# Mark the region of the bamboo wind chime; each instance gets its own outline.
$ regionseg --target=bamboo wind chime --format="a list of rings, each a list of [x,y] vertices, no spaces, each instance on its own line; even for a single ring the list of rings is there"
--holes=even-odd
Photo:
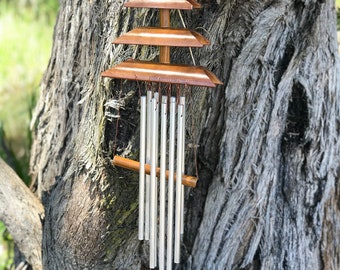
[[[185,96],[178,97],[178,92],[175,97],[162,96],[155,92],[148,90],[145,96],[141,96],[140,105],[140,162],[118,156],[114,157],[113,164],[131,170],[139,171],[139,225],[138,236],[139,240],[148,240],[150,245],[149,268],[155,268],[158,264],[159,269],[172,269],[173,262],[180,263],[180,242],[184,229],[184,186],[196,187],[197,177],[184,175],[185,143]],[[131,0],[125,4],[126,7],[147,8],[160,8],[160,27],[144,27],[135,29],[116,39],[113,44],[127,44],[160,46],[160,52],[159,63],[140,61],[130,59],[102,73],[103,77],[126,79],[170,84],[193,85],[207,87],[214,87],[218,84],[222,84],[215,75],[203,67],[195,66],[170,64],[170,47],[174,46],[183,47],[201,47],[210,43],[199,33],[185,29],[170,28],[170,9],[187,9],[200,8],[200,4],[192,0]],[[160,130],[160,137],[157,131]]]

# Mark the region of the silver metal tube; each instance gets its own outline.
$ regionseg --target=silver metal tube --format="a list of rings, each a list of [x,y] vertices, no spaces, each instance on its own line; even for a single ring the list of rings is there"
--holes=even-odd
[[[151,101],[152,97],[152,93],[151,91],[147,91],[147,124],[146,129],[147,127],[146,136],[147,134],[146,141],[146,163],[150,165],[151,159],[151,147],[152,143],[151,138],[151,127],[152,105]],[[150,228],[150,175],[146,175],[146,179],[145,206],[145,234],[144,236],[145,240],[149,240]]]
[[[176,199],[175,222],[175,234],[174,257],[174,263],[180,263],[180,249],[181,227],[181,210],[182,194],[181,196],[182,188],[182,158],[183,152],[182,154],[183,142],[183,105],[179,104],[178,106],[177,125],[177,153],[176,158],[177,156],[176,177]]]
[[[173,204],[174,200],[174,173],[175,151],[175,124],[176,104],[176,100],[173,96],[170,100],[170,110],[169,145],[169,167],[168,190],[168,212],[167,235],[167,269],[170,270],[172,269],[173,249],[173,212],[174,208]]]
[[[182,175],[183,175],[185,171],[185,124],[186,116],[185,97],[183,96],[181,97],[180,98],[180,104],[183,105],[183,127],[182,132],[183,130],[182,145],[182,171],[181,169]],[[181,200],[181,234],[184,234],[184,195],[185,187],[182,183]]]
[[[156,105],[156,100],[152,98],[152,109],[151,113],[152,113],[151,127],[152,125],[151,132],[152,143],[151,148],[151,174],[150,172],[151,179],[150,202],[150,259],[149,264],[150,268],[155,268],[157,263],[156,256],[156,239],[157,233],[156,229],[157,225],[157,221],[156,204],[157,206],[156,195],[157,191],[156,187],[156,159],[157,155],[156,150],[156,141],[155,143],[157,130],[156,125],[156,112],[157,114]]]
[[[144,214],[145,208],[144,210],[145,190],[145,150],[146,122],[146,97],[142,95],[140,102],[141,102],[140,125],[140,155],[139,159],[140,163],[139,180],[139,222],[138,237],[139,241],[144,239]]]
[[[156,164],[156,168],[158,167],[159,147],[159,131],[158,133],[159,127],[159,109],[160,111],[159,98],[160,98],[158,92],[155,92],[154,94],[154,98],[156,102],[155,111],[156,109],[155,116],[155,120],[154,120],[156,125],[155,140],[154,144],[155,146],[155,154]],[[154,206],[155,208],[155,220],[156,224],[155,229],[155,245],[156,247],[154,251],[154,255],[157,260],[157,229],[158,229],[157,225],[158,203],[158,183],[157,178],[156,176],[155,187],[155,200],[156,202]]]
[[[165,192],[166,172],[166,156],[167,126],[167,97],[163,95],[162,99],[161,112],[161,130],[160,153],[160,192],[159,199],[160,203],[159,226],[159,269],[164,270],[165,268],[165,222],[165,208],[166,196]]]

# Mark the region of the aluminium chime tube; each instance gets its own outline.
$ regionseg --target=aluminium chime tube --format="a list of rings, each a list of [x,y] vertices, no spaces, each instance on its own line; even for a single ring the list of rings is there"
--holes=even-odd
[[[151,139],[152,143],[151,148],[151,181],[150,186],[151,184],[150,195],[150,259],[149,264],[150,268],[155,268],[157,263],[156,254],[156,247],[157,247],[156,243],[157,229],[156,231],[157,223],[157,199],[156,201],[157,195],[156,170],[156,161],[157,157],[156,148],[156,141],[157,136],[156,135],[157,131],[156,120],[157,116],[156,115],[157,111],[156,108],[157,104],[155,99],[153,97],[152,102],[152,106],[151,113],[152,114],[151,121]]]
[[[176,104],[176,100],[173,96],[170,100],[170,115],[169,138],[169,167],[168,190],[168,211],[167,234],[167,260],[166,264],[168,270],[172,270],[173,248],[173,212],[174,208],[173,204],[174,198],[174,173],[175,151],[175,124]]]
[[[177,118],[177,154],[176,156],[177,160],[176,183],[176,200],[175,207],[176,205],[175,216],[175,233],[174,256],[174,263],[180,263],[180,249],[181,227],[181,216],[182,194],[181,196],[182,186],[181,180],[182,174],[182,164],[183,132],[183,105],[178,104],[177,109],[178,107]]]
[[[180,104],[183,105],[183,126],[182,133],[183,131],[182,146],[182,175],[184,175],[185,169],[185,123],[186,115],[185,98],[186,97],[182,96],[180,98]],[[185,189],[183,184],[182,183],[181,200],[181,234],[184,234],[184,191]]]
[[[151,160],[151,147],[152,143],[151,138],[151,117],[152,105],[151,101],[152,99],[152,93],[151,91],[147,91],[147,100],[146,98],[147,106],[147,124],[146,129],[147,127],[146,136],[147,136],[146,141],[146,163],[150,164]],[[145,190],[146,188],[145,197],[145,234],[144,236],[145,240],[149,240],[150,226],[150,181],[151,175],[146,175],[146,181]]]
[[[166,158],[167,126],[167,97],[163,95],[162,99],[161,110],[161,129],[160,152],[160,190],[159,199],[160,203],[159,224],[159,270],[165,270],[165,259],[164,261],[165,253],[165,210],[166,196],[165,192],[166,176]]]
[[[139,185],[139,222],[138,239],[143,241],[144,237],[144,205],[145,195],[144,197],[145,189],[145,150],[146,116],[146,97],[142,96],[140,101],[141,103],[140,125],[140,158]]]
[[[155,198],[156,204],[154,205],[155,209],[155,218],[156,222],[155,231],[155,245],[156,247],[154,251],[154,255],[157,260],[157,228],[158,230],[157,223],[158,203],[158,190],[157,171],[158,162],[159,150],[159,143],[158,145],[159,139],[159,134],[158,130],[159,126],[159,106],[160,108],[159,101],[159,94],[158,92],[154,92],[154,98],[156,102],[155,113],[155,120],[154,120],[156,124],[155,138],[154,142],[155,148],[156,167],[155,172],[156,170],[155,183]]]

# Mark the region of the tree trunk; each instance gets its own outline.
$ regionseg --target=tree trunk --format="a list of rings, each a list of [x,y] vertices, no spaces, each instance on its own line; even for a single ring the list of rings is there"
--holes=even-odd
[[[197,88],[186,90],[188,104],[186,140],[191,147],[186,152],[187,174],[199,174],[198,187],[186,191],[185,231],[180,268],[187,269],[339,269],[340,265],[339,189],[338,185],[339,159],[339,132],[340,70],[337,50],[334,0],[222,1],[204,0],[203,9],[182,12],[188,28],[197,29],[211,41],[211,46],[193,51],[198,65],[208,66],[225,84],[212,90]],[[137,269],[148,264],[147,243],[137,241],[137,174],[112,166],[110,161],[114,152],[137,160],[138,152],[138,98],[145,84],[102,79],[99,73],[135,54],[139,59],[154,60],[158,52],[153,48],[117,45],[110,44],[116,37],[137,26],[152,26],[158,23],[156,10],[122,8],[123,1],[60,1],[60,10],[56,25],[51,59],[42,83],[42,93],[36,110],[34,123],[35,137],[31,161],[32,175],[45,208],[45,220],[43,228],[43,269]],[[191,63],[189,51],[182,49],[172,49],[172,63]],[[117,100],[125,104],[119,111],[107,105],[109,100]],[[178,12],[172,12],[173,27],[181,27]]]

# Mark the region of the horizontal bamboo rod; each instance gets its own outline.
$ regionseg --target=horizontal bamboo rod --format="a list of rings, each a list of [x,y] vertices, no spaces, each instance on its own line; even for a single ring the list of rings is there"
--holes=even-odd
[[[120,167],[138,172],[139,170],[140,162],[136,161],[126,158],[121,157],[116,155],[112,161],[112,164]],[[196,187],[197,179],[197,177],[186,175],[182,175],[182,184],[189,187]],[[150,174],[151,168],[150,164],[145,164],[145,172],[146,174]],[[160,175],[160,167],[156,168],[156,174],[158,178]],[[166,179],[168,179],[169,172],[167,169],[166,174]],[[176,177],[175,175],[175,179],[176,181]]]

